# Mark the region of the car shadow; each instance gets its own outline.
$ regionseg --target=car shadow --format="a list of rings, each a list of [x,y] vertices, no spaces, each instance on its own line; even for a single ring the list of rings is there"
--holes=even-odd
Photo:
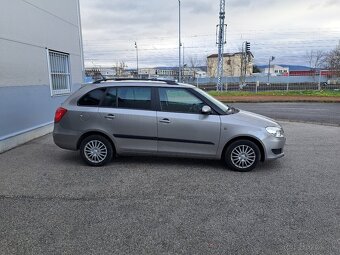
[[[111,164],[119,163],[119,164],[123,163],[138,164],[152,164],[166,166],[182,165],[183,166],[198,166],[202,167],[203,166],[210,167],[223,168],[223,165],[221,161],[217,160],[212,160],[192,158],[170,157],[156,156],[116,156],[118,157],[114,158]]]
[[[124,165],[130,165],[132,168],[136,166],[145,165],[150,165],[161,168],[164,167],[174,167],[189,168],[187,167],[202,169],[202,168],[220,171],[232,171],[224,166],[224,164],[221,160],[217,160],[190,158],[172,157],[156,156],[116,156],[110,163],[105,166],[105,168],[109,168],[113,166]],[[84,166],[89,166],[80,158],[79,152],[66,151],[60,153],[57,159],[58,161],[62,161],[64,164]],[[260,162],[255,169],[250,172],[264,172],[282,169],[282,164],[279,160]]]
[[[75,164],[84,165],[84,163],[79,154],[79,151],[61,151],[59,155],[59,161],[60,159],[63,163],[70,164]]]

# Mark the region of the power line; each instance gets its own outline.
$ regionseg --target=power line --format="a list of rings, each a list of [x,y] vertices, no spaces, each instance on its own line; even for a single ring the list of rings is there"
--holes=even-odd
[[[239,31],[237,32],[227,32],[228,36],[235,35],[240,36],[241,34],[243,35],[256,33],[257,35],[262,33],[263,34],[277,35],[298,34],[314,34],[319,33],[336,34],[340,34],[340,30],[338,29],[327,29],[323,28],[317,29],[318,28],[311,30],[305,29],[302,31],[299,29],[289,29],[277,31],[278,30],[262,29],[264,30],[258,29],[237,30]],[[146,40],[153,41],[156,39],[162,40],[169,39],[169,38],[173,40],[174,36],[164,36],[154,37],[155,36],[142,39],[144,38],[139,38],[139,40]],[[181,38],[209,37],[213,37],[216,35],[214,34],[196,34],[194,35],[190,35],[184,36]],[[133,41],[137,39],[131,37],[127,37],[125,38],[120,38],[104,39],[107,41]],[[84,42],[93,41],[97,42],[99,40],[97,39],[85,39]],[[231,26],[229,29],[231,29],[236,28]]]

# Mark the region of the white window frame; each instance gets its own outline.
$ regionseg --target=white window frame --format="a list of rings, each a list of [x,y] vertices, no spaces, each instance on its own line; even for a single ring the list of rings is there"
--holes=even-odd
[[[49,75],[49,80],[50,86],[51,96],[59,96],[66,95],[71,93],[71,83],[70,60],[70,55],[67,53],[57,51],[48,49],[47,50],[48,69]],[[65,59],[63,60],[65,61],[61,61],[56,58],[53,61],[53,63],[51,63],[51,56],[58,56]],[[56,79],[56,83],[54,83],[56,77],[60,76],[58,77],[65,77],[64,82],[60,79]],[[55,68],[59,69],[58,71],[54,70],[52,70],[52,66]]]

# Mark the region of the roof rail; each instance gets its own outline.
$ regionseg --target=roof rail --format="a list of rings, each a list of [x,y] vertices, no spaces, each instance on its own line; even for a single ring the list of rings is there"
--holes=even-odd
[[[177,82],[172,80],[158,79],[147,79],[129,78],[108,78],[110,79],[102,78],[104,79],[100,79],[93,82],[93,84],[100,84],[101,82],[110,81],[152,81],[165,82],[166,84],[173,85],[178,85],[178,83]]]

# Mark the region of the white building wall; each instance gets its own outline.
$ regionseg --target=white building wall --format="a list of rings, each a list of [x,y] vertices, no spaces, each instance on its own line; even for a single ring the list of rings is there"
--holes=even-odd
[[[270,74],[274,76],[289,74],[289,67],[284,67],[277,65],[271,65],[269,70],[267,66],[264,70],[265,75],[266,74],[268,74],[268,70]]]
[[[0,17],[0,112],[0,119],[7,119],[0,122],[0,152],[37,136],[37,129],[47,130],[45,126],[52,123],[55,109],[64,101],[67,95],[52,97],[50,91],[47,49],[68,53],[70,61],[71,77],[71,91],[78,89],[83,81],[83,64],[80,17],[78,0],[1,0]],[[16,142],[18,136],[20,141]]]
[[[78,0],[60,0],[56,1],[36,0],[2,0],[1,6],[0,23],[0,86],[46,85],[49,83],[47,64],[46,48],[69,53],[72,75],[72,83],[80,83],[82,80],[82,66],[79,30],[78,13]]]

